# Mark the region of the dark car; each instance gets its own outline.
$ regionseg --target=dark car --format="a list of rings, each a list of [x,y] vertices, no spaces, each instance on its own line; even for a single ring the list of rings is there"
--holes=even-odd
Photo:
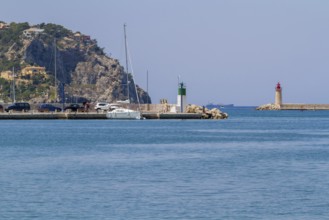
[[[71,110],[69,111],[78,112],[76,111],[80,112],[84,112],[84,107],[79,105],[80,104],[71,104],[63,109],[65,110],[63,111]]]
[[[15,103],[14,103],[10,105],[6,108],[5,109],[6,112],[13,111],[20,111],[25,112],[30,110],[30,106],[29,103],[23,102],[17,102]]]
[[[49,104],[43,103],[45,104],[40,104],[38,107],[38,111],[41,112],[61,112],[62,110],[62,109],[51,104]]]

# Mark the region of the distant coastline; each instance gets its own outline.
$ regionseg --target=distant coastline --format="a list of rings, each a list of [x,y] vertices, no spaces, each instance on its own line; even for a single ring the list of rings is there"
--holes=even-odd
[[[211,109],[216,108],[220,109],[218,108],[223,108],[234,107],[234,104],[216,104],[210,103],[206,105],[206,108]]]

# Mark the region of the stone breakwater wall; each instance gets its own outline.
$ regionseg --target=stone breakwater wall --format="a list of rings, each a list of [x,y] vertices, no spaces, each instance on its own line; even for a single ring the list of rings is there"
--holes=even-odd
[[[148,112],[146,113],[142,113],[142,116],[146,119],[202,119],[202,114],[194,113],[155,113]]]
[[[257,110],[329,110],[329,104],[283,104],[279,106],[280,105],[271,104],[267,104],[258,107]]]
[[[282,104],[281,106],[281,110],[329,110],[329,104]]]
[[[279,105],[271,104],[264,104],[266,105],[262,105],[256,108],[258,110],[280,110],[280,106]]]
[[[193,113],[200,114],[202,119],[226,119],[228,118],[228,114],[220,111],[219,109],[215,108],[211,109],[211,110],[204,107],[199,106],[195,105],[188,105],[186,109],[186,113]]]

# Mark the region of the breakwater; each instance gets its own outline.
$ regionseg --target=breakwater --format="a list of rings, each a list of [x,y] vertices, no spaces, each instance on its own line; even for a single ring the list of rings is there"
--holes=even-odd
[[[329,104],[283,104],[279,105],[271,104],[267,104],[258,107],[257,110],[329,110]]]
[[[280,109],[281,110],[329,110],[329,104],[281,104]]]
[[[142,116],[146,119],[200,119],[202,118],[202,114],[196,113],[143,113]]]
[[[88,112],[69,112],[71,113],[63,112],[59,112],[41,113],[32,111],[30,112],[22,112],[8,113],[0,113],[0,120],[31,120],[35,119],[40,120],[45,120],[66,119],[106,119],[106,113]],[[201,119],[202,115],[194,113],[156,113],[148,112],[142,114],[143,118],[148,119]]]
[[[262,105],[258,107],[257,106],[257,110],[302,110],[300,111],[307,110],[329,110],[329,104],[315,104],[295,103],[282,103],[282,88],[280,83],[277,83],[276,87],[275,88],[275,102],[273,103]]]

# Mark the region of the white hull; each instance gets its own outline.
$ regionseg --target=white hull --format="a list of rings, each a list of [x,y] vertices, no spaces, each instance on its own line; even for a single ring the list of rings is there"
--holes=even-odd
[[[130,110],[130,109],[119,108],[111,111],[107,112],[106,117],[109,119],[137,119],[137,120],[141,119],[141,112],[139,111]]]

